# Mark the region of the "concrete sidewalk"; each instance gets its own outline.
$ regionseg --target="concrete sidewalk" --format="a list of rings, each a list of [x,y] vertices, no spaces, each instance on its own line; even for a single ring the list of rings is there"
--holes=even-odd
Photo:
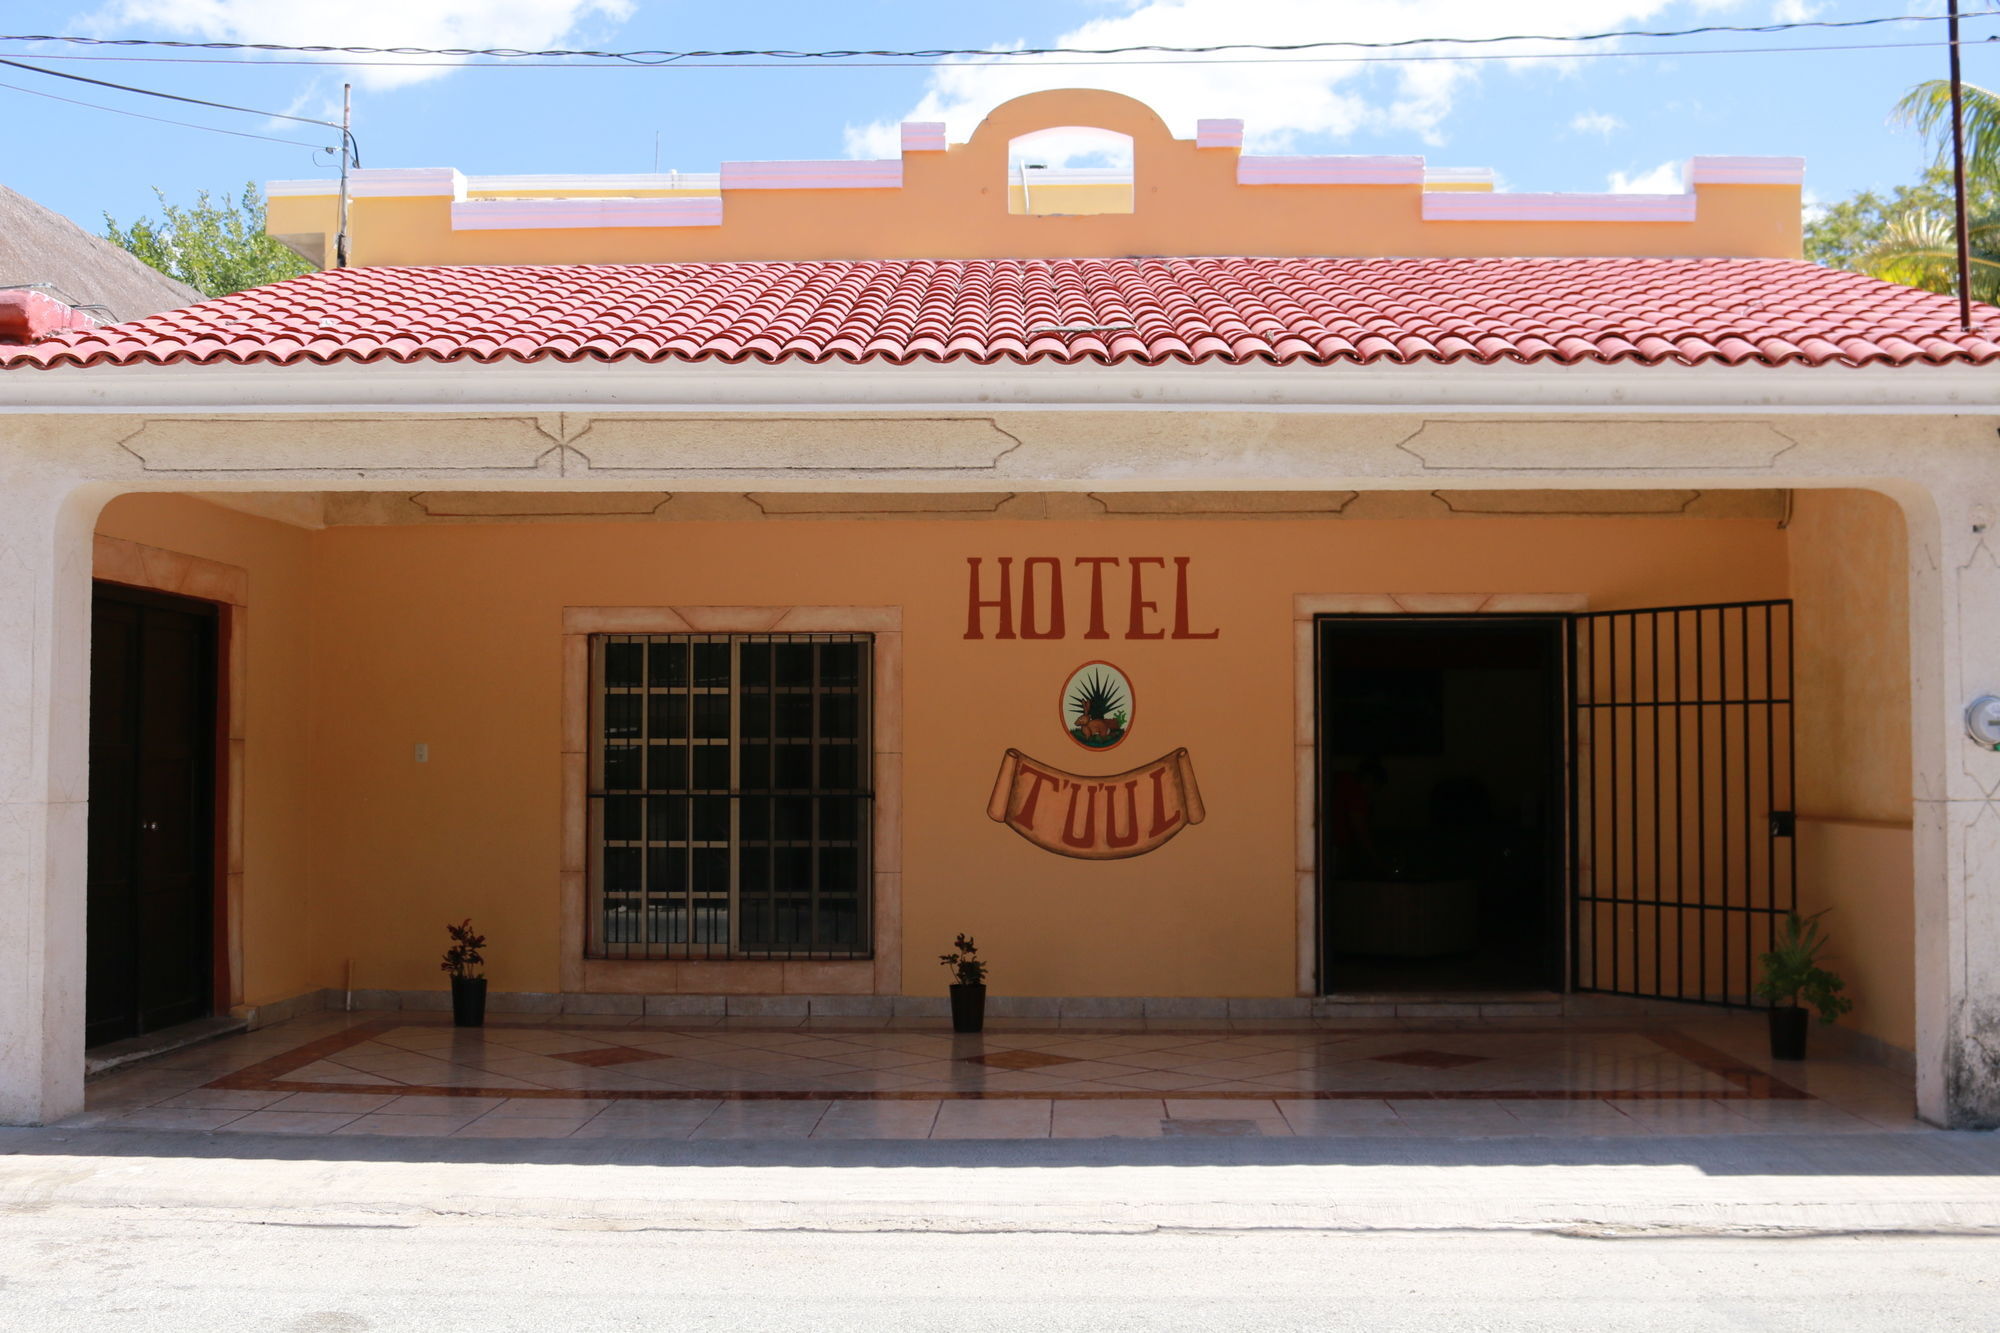
[[[336,1225],[412,1226],[534,1222],[556,1229],[777,1230],[883,1232],[1537,1231],[1576,1235],[1791,1235],[1845,1233],[2000,1235],[2000,1135],[1933,1132],[1872,1135],[1223,1140],[665,1142],[654,1140],[492,1140],[155,1133],[52,1129],[0,1130],[0,1216],[114,1213]]]

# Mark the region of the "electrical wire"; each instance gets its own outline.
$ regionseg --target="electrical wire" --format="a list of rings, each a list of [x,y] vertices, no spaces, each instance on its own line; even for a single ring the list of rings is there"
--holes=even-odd
[[[66,97],[1,81],[0,88],[79,106],[164,124],[310,149],[316,152],[324,150],[324,146],[315,144],[165,118]]]
[[[360,166],[358,143],[351,131],[337,122],[245,107],[104,80],[58,70],[53,70],[11,59],[0,58],[0,65],[61,79],[178,102],[334,129],[341,132],[354,166]]]
[[[1202,55],[1228,51],[1294,52],[1334,48],[1385,50],[1425,45],[1482,45],[1521,42],[1581,43],[1636,38],[1668,39],[1715,34],[1766,34],[1807,29],[1850,29],[1893,23],[1932,23],[1946,21],[1947,15],[1914,14],[1843,20],[1800,20],[1759,25],[1708,25],[1676,30],[1620,30],[1589,34],[1513,34],[1475,37],[1436,37],[1370,41],[1346,39],[1277,44],[1238,42],[1196,46],[1142,44],[1101,48],[1027,47],[996,50],[989,48],[940,48],[924,50],[848,49],[805,51],[770,49],[601,51],[562,49],[379,47],[130,38],[100,38],[65,35],[0,35],[6,42],[58,42],[82,45],[322,54],[490,57],[498,59],[568,57],[659,63],[717,58],[761,57],[788,61],[863,58],[935,60],[957,57],[1007,58],[1054,55],[1104,56],[1153,54]],[[2000,10],[1990,9],[1957,16],[1962,20],[2000,16]]]
[[[1128,68],[1138,66],[1280,66],[1343,64],[1519,61],[1533,59],[1671,59],[1689,56],[1881,51],[1904,49],[1942,49],[1950,44],[1944,41],[1910,41],[1756,47],[1570,51],[1545,56],[1519,53],[1233,58],[1208,59],[1050,60],[1038,63],[1034,68]],[[279,59],[249,61],[222,57],[35,54],[34,60],[85,61],[226,65],[244,69],[283,67],[505,70],[554,69],[583,72],[620,71],[642,72],[667,68],[678,71],[754,69],[837,71],[886,68],[967,68],[965,61],[905,62],[859,61],[814,65],[780,62],[713,61],[695,65],[581,65],[565,62],[513,61],[505,63],[483,63],[461,60],[395,61]],[[2000,42],[2000,33],[1974,42],[1962,39],[1961,46]]]

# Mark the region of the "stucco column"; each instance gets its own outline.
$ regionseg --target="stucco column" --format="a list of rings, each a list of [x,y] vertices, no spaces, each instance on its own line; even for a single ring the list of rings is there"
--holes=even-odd
[[[1983,749],[1966,736],[1962,714],[1970,699],[2000,689],[2000,483],[1965,484],[1934,487],[1928,504],[1905,506],[1911,527],[1914,739],[1918,1113],[1933,1123],[1961,1129],[2000,1127],[2000,753]]]
[[[83,1087],[89,610],[91,521],[97,505],[85,502],[72,485],[5,457],[8,442],[0,437],[0,1124],[43,1124],[82,1109]]]

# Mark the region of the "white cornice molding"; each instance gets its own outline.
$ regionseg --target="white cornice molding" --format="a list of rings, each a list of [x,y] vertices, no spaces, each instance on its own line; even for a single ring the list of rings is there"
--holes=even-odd
[[[562,411],[845,412],[1038,410],[1561,414],[1566,416],[1685,413],[1783,413],[2000,414],[2000,372],[1976,366],[1820,367],[1558,365],[1192,366],[669,364],[608,363],[99,367],[0,371],[0,414],[76,412],[139,414],[297,414]]]

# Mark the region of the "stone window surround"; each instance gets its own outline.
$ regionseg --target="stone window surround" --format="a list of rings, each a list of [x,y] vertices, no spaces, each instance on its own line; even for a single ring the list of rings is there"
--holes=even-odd
[[[565,606],[562,625],[563,683],[563,807],[560,885],[561,988],[566,993],[654,995],[896,995],[901,993],[902,669],[901,607],[815,606],[697,606],[619,607]],[[627,960],[586,958],[590,637],[595,634],[774,633],[783,632],[867,633],[874,635],[874,817],[872,857],[873,958],[854,960]]]
[[[244,1006],[243,908],[244,898],[244,799],[249,579],[247,569],[102,534],[93,534],[93,579],[213,603],[217,606],[219,696],[217,706],[219,745],[215,808],[219,825],[215,904],[219,934],[212,978],[217,1011],[239,1016]]]
[[[1587,596],[1579,593],[1350,593],[1342,594],[1295,594],[1293,603],[1295,687],[1295,732],[1294,736],[1297,915],[1296,993],[1308,997],[1318,993],[1318,872],[1317,695],[1315,618],[1320,615],[1349,614],[1424,616],[1462,616],[1500,613],[1562,615],[1588,610]]]

